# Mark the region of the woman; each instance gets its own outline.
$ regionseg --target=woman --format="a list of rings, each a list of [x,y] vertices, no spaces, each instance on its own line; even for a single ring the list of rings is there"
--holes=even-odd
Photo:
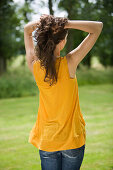
[[[26,58],[29,68],[33,74],[40,93],[39,98],[39,104],[37,120],[30,133],[29,142],[39,149],[42,170],[79,170],[83,160],[85,147],[86,138],[85,121],[83,117],[82,113],[80,109],[78,87],[76,74],[76,70],[78,65],[83,59],[91,49],[94,45],[102,30],[103,24],[102,22],[91,21],[73,20],[69,20],[66,18],[43,14],[38,21],[33,21],[24,26],[24,35],[26,54]],[[64,47],[67,41],[68,29],[78,29],[89,33],[85,39],[81,42],[79,46],[70,52],[64,57],[60,56],[60,52]],[[35,30],[34,38],[36,42],[36,46],[34,47],[32,36],[32,32]]]

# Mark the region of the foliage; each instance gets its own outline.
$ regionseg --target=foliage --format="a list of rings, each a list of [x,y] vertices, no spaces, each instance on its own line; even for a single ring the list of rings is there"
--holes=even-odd
[[[33,78],[33,77],[30,72],[23,67],[19,68],[18,70],[18,68],[13,70],[14,71],[8,71],[8,72],[3,74],[0,78],[0,98],[18,97],[25,96],[36,95],[37,91],[35,84],[36,84]]]
[[[93,55],[99,56],[98,57],[100,61],[104,66],[108,66],[109,65],[113,66],[113,52],[112,48],[113,40],[113,30],[112,26],[113,20],[113,8],[112,1],[110,0],[107,1],[103,0],[99,0],[94,2],[86,0],[70,0],[72,1],[64,0],[60,0],[58,6],[61,9],[66,11],[68,15],[67,15],[70,20],[86,20],[99,21],[103,22],[103,28],[101,33],[96,43],[93,48],[89,51],[87,55],[81,62],[82,63],[86,65],[91,66],[91,59]],[[76,30],[76,28],[71,34],[71,38],[70,38],[67,46],[70,46],[71,43],[71,48],[68,49],[71,50],[77,47],[80,43],[85,38],[87,34],[86,32],[81,32],[80,30]]]
[[[36,95],[39,90],[35,82],[35,80],[33,76],[29,70],[25,67],[25,69],[23,66],[19,68],[18,67],[3,74],[0,78],[0,98],[20,97],[25,96],[29,96]],[[82,66],[81,65],[79,69],[77,69],[76,75],[78,83],[79,86],[88,85],[104,84],[113,83],[113,68],[108,68],[104,70],[97,70],[93,68],[92,69],[88,69],[88,67]]]
[[[3,71],[4,73],[7,69],[7,60],[12,60],[10,59],[14,57],[16,58],[18,54],[25,54],[24,37],[23,29],[23,25],[24,23],[29,21],[31,12],[33,12],[34,11],[30,9],[30,3],[32,0],[28,2],[29,1],[25,0],[27,1],[23,7],[20,6],[20,4],[16,3],[15,4],[13,0],[4,0],[0,1],[0,26],[1,24],[0,33],[0,75]],[[27,14],[29,14],[29,17],[27,17]]]

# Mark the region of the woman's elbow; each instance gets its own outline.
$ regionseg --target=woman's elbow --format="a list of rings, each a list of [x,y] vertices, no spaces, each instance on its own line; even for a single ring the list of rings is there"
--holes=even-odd
[[[95,32],[93,33],[99,34],[100,34],[100,33],[102,30],[103,26],[103,22],[99,22],[98,20],[96,27],[95,28]]]
[[[98,31],[101,32],[103,28],[103,22],[99,22],[99,24]]]

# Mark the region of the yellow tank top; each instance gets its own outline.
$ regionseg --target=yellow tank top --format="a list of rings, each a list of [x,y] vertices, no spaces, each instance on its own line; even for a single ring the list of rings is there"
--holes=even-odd
[[[36,122],[32,128],[30,132],[29,138],[28,142],[32,144],[36,147],[41,150],[48,151],[57,151],[62,150],[73,149],[78,148],[85,144],[86,138],[85,122],[82,114],[80,109],[79,98],[78,87],[77,78],[75,74],[75,78],[70,78],[66,56],[56,59],[56,67],[58,62],[60,58],[60,63],[58,75],[58,79],[57,83],[51,86],[50,87],[48,82],[44,82],[45,73],[45,69],[41,68],[40,63],[38,60],[34,62],[33,67],[33,72],[35,80],[39,90],[39,104],[37,118]]]

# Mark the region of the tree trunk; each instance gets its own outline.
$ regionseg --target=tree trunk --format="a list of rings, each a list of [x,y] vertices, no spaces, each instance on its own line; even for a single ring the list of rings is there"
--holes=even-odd
[[[7,71],[7,66],[6,59],[4,58],[0,58],[0,75],[2,75],[2,73]]]
[[[49,9],[49,13],[52,15],[54,15],[54,12],[52,8],[53,7],[52,0],[49,0],[48,3]]]

